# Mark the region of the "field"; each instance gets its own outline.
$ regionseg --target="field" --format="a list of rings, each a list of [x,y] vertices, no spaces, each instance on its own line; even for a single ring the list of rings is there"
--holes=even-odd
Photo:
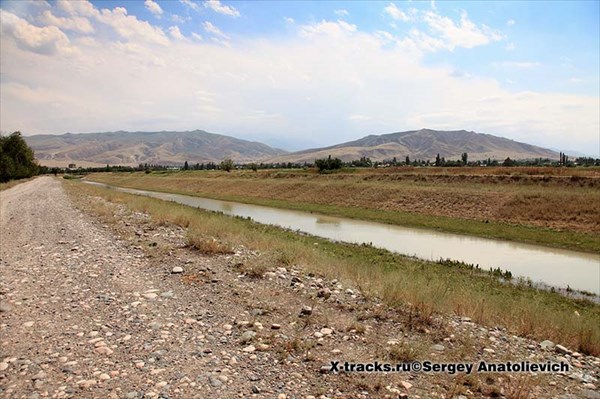
[[[600,168],[522,168],[410,168],[345,170],[330,174],[319,174],[309,170],[235,171],[229,173],[214,171],[196,171],[137,173],[109,173],[89,175],[90,180],[127,187],[184,194],[314,212],[477,236],[519,241],[591,252],[600,253]]]
[[[187,245],[203,253],[212,254],[226,253],[241,245],[261,253],[254,264],[246,265],[246,272],[258,275],[280,266],[298,268],[330,278],[336,278],[360,289],[364,294],[381,300],[397,312],[405,315],[410,322],[427,328],[438,315],[447,314],[467,316],[484,325],[505,327],[512,333],[541,340],[550,339],[585,353],[597,355],[600,351],[600,307],[589,302],[566,298],[554,293],[531,289],[526,284],[508,285],[487,274],[447,264],[422,261],[366,246],[338,244],[319,238],[298,234],[273,227],[260,225],[244,219],[225,216],[155,199],[131,195],[65,180],[64,184],[68,191],[89,209],[109,221],[114,218],[112,209],[93,199],[100,197],[113,203],[123,204],[133,210],[148,213],[157,224],[176,224],[187,229]],[[217,181],[228,177],[214,174]],[[199,174],[180,174],[185,177]]]

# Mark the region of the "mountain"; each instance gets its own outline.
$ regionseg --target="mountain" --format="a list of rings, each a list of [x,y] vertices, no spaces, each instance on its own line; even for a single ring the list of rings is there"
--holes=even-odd
[[[39,135],[24,137],[29,146],[35,151],[35,155],[42,165],[56,166],[74,163],[80,166],[107,165],[137,165],[141,163],[158,164],[182,164],[186,161],[193,163],[219,162],[226,158],[230,158],[236,162],[260,161],[287,153],[282,150],[273,148],[261,143],[242,140],[228,136],[210,133],[200,130],[180,132],[163,131],[159,132],[120,132],[52,135]]]
[[[322,148],[311,149],[280,155],[269,160],[273,162],[312,162],[316,159],[324,158],[330,155],[346,161],[355,160],[364,157],[380,161],[395,158],[403,161],[407,155],[410,159],[433,160],[438,154],[447,159],[459,159],[462,153],[467,152],[470,160],[482,160],[490,158],[503,161],[507,156],[513,159],[549,158],[558,158],[559,154],[552,150],[491,135],[460,130],[456,131],[439,131],[428,129],[410,131],[379,135],[370,135],[357,140]]]

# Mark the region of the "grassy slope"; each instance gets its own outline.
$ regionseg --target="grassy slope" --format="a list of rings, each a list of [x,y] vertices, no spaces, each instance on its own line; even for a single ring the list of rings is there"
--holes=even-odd
[[[479,220],[471,218],[426,213],[427,209],[421,212],[398,209],[383,209],[397,198],[407,197],[408,206],[418,201],[422,203],[433,202],[433,206],[443,207],[445,202],[453,202],[450,213],[456,214],[462,207],[465,213],[475,214],[480,207],[485,212],[485,206],[477,202],[481,198],[493,203],[495,195],[506,197],[512,206],[500,210],[510,218],[521,213],[523,219],[548,218],[555,222],[576,223],[576,218],[595,213],[594,204],[600,203],[600,192],[594,188],[576,188],[538,187],[529,185],[464,183],[448,184],[425,184],[413,181],[369,181],[351,176],[332,177],[328,176],[272,177],[255,177],[252,172],[232,174],[205,172],[181,172],[158,174],[93,174],[88,179],[120,186],[190,195],[319,213],[468,235],[539,244],[548,246],[600,253],[600,240],[595,233],[530,225],[516,219],[509,222],[501,220]]]
[[[173,223],[188,229],[188,240],[195,245],[212,241],[213,236],[221,244],[218,248],[241,245],[261,252],[268,267],[297,265],[307,270],[332,278],[337,278],[359,287],[367,295],[376,296],[399,311],[414,312],[415,317],[426,323],[436,313],[455,314],[471,317],[475,321],[492,326],[503,325],[514,333],[543,340],[550,339],[586,353],[600,355],[600,306],[588,302],[569,299],[554,293],[535,290],[527,287],[506,285],[487,275],[426,261],[422,261],[370,247],[335,243],[315,237],[297,234],[274,227],[257,224],[245,219],[229,217],[155,199],[121,193],[72,181],[63,181],[70,194],[104,198],[112,202],[124,204],[133,210],[147,212],[159,223]],[[112,210],[104,209],[102,204],[88,199],[88,203],[97,205],[97,213],[112,216]],[[214,246],[205,248],[209,253]]]
[[[34,176],[33,178],[29,178],[16,180],[12,180],[5,183],[0,183],[0,191],[6,190],[11,188],[19,184],[27,182],[35,178]]]

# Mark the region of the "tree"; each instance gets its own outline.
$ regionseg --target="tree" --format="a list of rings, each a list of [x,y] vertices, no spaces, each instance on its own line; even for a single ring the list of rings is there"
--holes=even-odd
[[[315,160],[315,164],[317,167],[320,173],[321,173],[327,170],[332,170],[341,169],[343,165],[341,159],[337,158],[332,158],[330,154],[327,158],[319,159]]]
[[[405,163],[407,166],[410,165],[410,159],[408,155],[407,155],[405,159]]]
[[[514,165],[514,161],[509,158],[511,157],[507,157],[503,162],[503,166],[509,167]]]
[[[468,160],[468,156],[467,152],[465,152],[461,154],[461,158],[463,165],[467,165]]]
[[[441,166],[442,164],[441,157],[440,159],[440,154],[438,153],[435,160],[435,166]]]
[[[34,153],[22,137],[20,132],[15,132],[8,136],[0,136],[0,182],[5,182],[14,179],[19,179],[33,176],[38,173],[38,166],[34,159]]]
[[[184,163],[184,165],[183,169],[185,170],[189,170],[189,165],[187,159]]]
[[[220,167],[220,169],[223,170],[227,171],[225,172],[230,172],[234,167],[235,166],[232,160],[230,159],[225,159],[221,162]]]

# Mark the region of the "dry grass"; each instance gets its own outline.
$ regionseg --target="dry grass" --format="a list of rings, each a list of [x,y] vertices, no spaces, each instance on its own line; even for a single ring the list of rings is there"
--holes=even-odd
[[[297,234],[272,227],[259,225],[243,219],[228,217],[150,198],[131,195],[69,181],[63,181],[64,186],[74,195],[90,197],[99,196],[113,202],[125,204],[133,210],[147,212],[155,219],[187,226],[189,237],[199,237],[191,244],[203,248],[208,237],[213,238],[210,253],[228,250],[233,246],[240,245],[266,254],[266,261],[260,268],[274,268],[283,265],[294,265],[304,270],[340,280],[346,285],[355,286],[359,285],[366,295],[380,298],[389,306],[408,317],[408,325],[418,329],[435,327],[434,316],[439,313],[467,316],[484,325],[506,327],[513,333],[542,340],[549,339],[585,353],[600,355],[600,306],[565,298],[555,293],[538,291],[525,287],[516,287],[505,285],[488,276],[482,276],[430,262],[412,259],[374,248],[332,243],[326,240]],[[377,314],[367,314],[365,318],[385,319],[393,316],[382,307]]]
[[[251,278],[262,278],[267,271],[269,270],[272,263],[270,258],[263,255],[245,261],[245,262],[238,264],[237,267],[240,272]]]
[[[410,344],[405,342],[401,342],[387,348],[386,355],[386,359],[391,362],[410,362],[418,359],[422,354],[422,350],[415,345],[414,343]]]
[[[17,180],[12,180],[4,183],[0,183],[0,191],[6,190],[11,188],[19,184],[33,180],[35,177],[31,178],[29,178]]]
[[[187,246],[204,254],[213,255],[230,254],[234,252],[232,246],[227,243],[222,242],[214,238],[210,237],[205,237],[201,234],[196,234],[198,233],[188,231],[186,238],[186,244]]]

